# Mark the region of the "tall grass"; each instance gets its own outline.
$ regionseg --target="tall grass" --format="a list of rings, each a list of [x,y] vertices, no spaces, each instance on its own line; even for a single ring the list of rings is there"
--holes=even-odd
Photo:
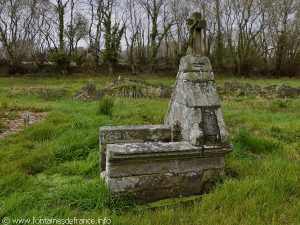
[[[113,112],[114,103],[114,99],[110,97],[106,97],[104,98],[100,101],[99,106],[98,113],[101,114],[109,116],[111,116]]]
[[[244,127],[241,127],[236,134],[234,140],[234,142],[237,148],[242,148],[245,150],[255,154],[266,154],[276,152],[279,148],[281,143],[268,137],[261,137],[251,134],[251,132]]]

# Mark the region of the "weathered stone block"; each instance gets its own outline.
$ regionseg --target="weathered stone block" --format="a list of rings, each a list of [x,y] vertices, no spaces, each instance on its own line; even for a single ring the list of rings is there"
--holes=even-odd
[[[212,67],[211,66],[210,61],[207,57],[201,56],[202,57],[198,56],[189,55],[185,56],[181,59],[179,68],[179,72],[198,72],[202,71],[203,72],[212,71]]]
[[[154,142],[159,141],[165,142],[172,141],[173,135],[172,131],[171,131],[170,127],[163,125],[147,125],[143,126],[105,126],[100,128],[100,172],[105,171],[106,165],[106,145],[112,143],[126,143],[139,142],[150,141]]]

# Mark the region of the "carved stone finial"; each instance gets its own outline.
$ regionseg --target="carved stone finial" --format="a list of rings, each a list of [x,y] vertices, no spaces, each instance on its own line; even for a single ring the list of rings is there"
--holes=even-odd
[[[189,46],[187,54],[191,54],[195,56],[199,56],[203,55],[202,44],[203,43],[202,36],[202,31],[205,27],[206,29],[206,21],[202,18],[202,14],[198,12],[196,12],[192,14],[190,18],[187,19],[187,21],[189,29],[190,36],[189,37]]]

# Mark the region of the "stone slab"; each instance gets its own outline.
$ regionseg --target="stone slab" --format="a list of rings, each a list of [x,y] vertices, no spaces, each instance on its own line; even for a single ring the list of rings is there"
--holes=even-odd
[[[115,155],[125,155],[132,154],[151,153],[161,153],[178,152],[193,151],[201,149],[202,148],[196,147],[187,142],[145,142],[143,143],[133,143],[115,144],[111,144],[107,145],[109,152],[114,154]]]
[[[156,159],[160,160],[170,158],[176,159],[188,157],[189,158],[194,157],[198,158],[202,158],[223,155],[229,151],[228,146],[217,145],[215,146],[194,146],[184,140],[183,142],[170,142],[166,143],[160,142],[131,143],[117,144],[111,144],[107,145],[107,157],[106,155],[107,162],[116,161],[121,161],[126,162],[126,160],[142,160],[147,159],[152,160]]]
[[[103,144],[116,143],[123,143],[151,141],[155,142],[158,141],[164,141],[166,142],[171,141],[172,136],[170,127],[163,125],[145,125],[143,126],[105,126],[100,128],[100,142],[103,146]]]

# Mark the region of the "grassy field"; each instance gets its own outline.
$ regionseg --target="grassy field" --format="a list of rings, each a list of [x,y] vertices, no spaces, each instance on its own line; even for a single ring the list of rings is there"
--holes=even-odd
[[[79,77],[63,77],[61,78],[0,78],[0,110],[9,114],[5,116],[15,117],[18,110],[29,110],[39,112],[48,112],[44,122],[35,124],[12,136],[0,139],[0,221],[5,218],[13,219],[22,218],[26,219],[37,218],[84,218],[88,219],[109,218],[113,224],[155,224],[159,225],[180,224],[300,224],[300,99],[267,99],[251,96],[224,98],[222,104],[225,120],[228,127],[235,147],[226,159],[226,178],[215,186],[213,191],[193,201],[152,208],[136,206],[124,199],[110,197],[99,175],[98,148],[98,131],[100,126],[109,125],[142,124],[160,124],[166,112],[169,99],[115,99],[111,116],[99,113],[100,101],[92,100],[82,101],[71,98],[85,83],[94,83],[99,88],[113,78]],[[288,84],[295,87],[300,87],[300,80],[284,79],[262,79],[260,80],[239,80],[243,82],[255,83],[264,86],[274,84]],[[174,84],[175,79],[170,77],[138,77],[153,83]],[[218,84],[230,80],[216,77]],[[48,91],[35,91],[44,89]]]

